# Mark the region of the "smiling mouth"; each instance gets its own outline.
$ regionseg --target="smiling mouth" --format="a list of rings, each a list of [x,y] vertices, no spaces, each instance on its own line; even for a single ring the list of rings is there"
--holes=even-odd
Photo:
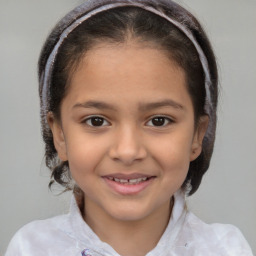
[[[117,182],[124,185],[135,185],[146,181],[154,177],[143,177],[135,179],[122,179],[111,177],[107,177],[108,180],[109,178],[109,180]]]
[[[129,195],[135,195],[142,192],[144,190],[151,185],[156,176],[152,176],[138,173],[128,174],[120,173],[117,173],[108,175],[102,177],[105,181],[109,188],[116,193],[126,196]]]

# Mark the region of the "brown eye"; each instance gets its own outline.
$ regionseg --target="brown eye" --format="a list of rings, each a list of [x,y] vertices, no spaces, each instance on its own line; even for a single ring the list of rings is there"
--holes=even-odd
[[[152,119],[152,124],[155,126],[163,126],[165,123],[165,118],[163,117],[156,117]]]
[[[155,117],[154,117],[150,120],[147,122],[148,127],[149,126],[162,127],[167,125],[171,123],[172,121],[171,119],[163,116],[157,116]]]
[[[101,117],[95,116],[96,117],[91,117],[85,120],[85,123],[90,126],[97,127],[109,125],[109,124],[105,119]]]

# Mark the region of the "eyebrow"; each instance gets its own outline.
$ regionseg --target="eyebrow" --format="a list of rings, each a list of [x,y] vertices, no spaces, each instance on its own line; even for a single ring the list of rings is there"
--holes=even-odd
[[[93,108],[102,109],[115,110],[117,109],[113,106],[107,103],[99,101],[87,101],[83,103],[78,103],[73,106],[73,108],[79,108],[77,107],[88,108]]]
[[[180,104],[173,100],[169,99],[165,99],[160,101],[147,103],[139,103],[139,109],[142,111],[149,111],[157,108],[166,107],[171,107],[180,110],[184,110],[184,107]],[[105,102],[99,101],[87,101],[83,103],[78,103],[73,106],[73,109],[81,107],[82,108],[94,108],[103,110],[116,110],[118,109],[114,106]]]
[[[140,104],[140,109],[144,111],[147,111],[152,110],[157,108],[166,107],[171,107],[180,110],[184,110],[184,106],[175,101],[170,99],[165,99],[160,101],[149,103],[143,104],[145,103]]]

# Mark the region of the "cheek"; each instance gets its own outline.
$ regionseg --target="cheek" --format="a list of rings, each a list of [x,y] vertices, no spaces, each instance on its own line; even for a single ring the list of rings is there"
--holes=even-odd
[[[181,132],[174,135],[168,136],[162,139],[157,138],[155,141],[152,141],[151,149],[153,150],[152,155],[154,155],[157,161],[161,166],[163,170],[167,171],[173,174],[177,173],[177,175],[182,174],[186,176],[189,167],[190,161],[192,138],[191,134]]]
[[[97,165],[101,162],[104,157],[107,150],[107,145],[104,141],[100,140],[95,140],[94,136],[82,136],[76,135],[78,136],[72,136],[72,140],[67,140],[67,154],[71,173],[74,179],[77,176],[84,176],[89,175],[94,172],[97,167]]]

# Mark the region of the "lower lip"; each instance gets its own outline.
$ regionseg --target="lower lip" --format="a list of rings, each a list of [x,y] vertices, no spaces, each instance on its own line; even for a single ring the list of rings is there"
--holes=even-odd
[[[119,194],[126,195],[133,195],[137,194],[141,192],[149,186],[152,182],[154,178],[153,177],[145,181],[141,182],[137,184],[123,184],[110,179],[103,177],[105,178],[103,178],[109,187],[113,190]]]

